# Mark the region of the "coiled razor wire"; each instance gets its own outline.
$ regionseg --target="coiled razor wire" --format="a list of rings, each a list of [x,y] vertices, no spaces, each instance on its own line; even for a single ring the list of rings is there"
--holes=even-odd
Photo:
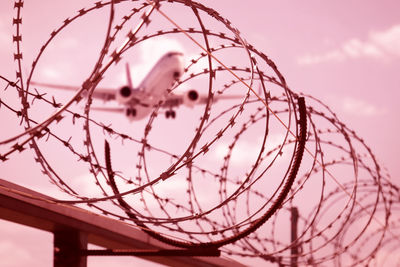
[[[398,215],[399,189],[391,183],[389,174],[381,168],[372,151],[358,135],[344,124],[329,107],[316,98],[289,89],[284,78],[272,60],[245,41],[238,30],[216,11],[197,2],[180,0],[156,1],[100,1],[81,9],[52,31],[32,60],[28,73],[24,76],[23,41],[23,0],[14,1],[15,12],[13,41],[15,48],[16,78],[0,76],[5,93],[0,100],[0,112],[14,118],[19,132],[1,136],[0,161],[13,161],[14,154],[29,150],[34,151],[36,161],[50,181],[69,197],[57,203],[84,204],[100,213],[136,226],[161,241],[183,248],[220,248],[222,252],[245,262],[249,258],[276,263],[283,266],[292,264],[348,266],[398,264],[399,224]],[[206,103],[190,110],[180,108],[175,121],[163,119],[163,101],[154,106],[150,115],[145,120],[130,122],[119,115],[103,113],[92,108],[97,102],[91,96],[121,61],[138,56],[140,46],[152,41],[161,42],[164,38],[184,43],[193,54],[182,76],[167,92],[173,94],[180,90],[195,87],[208,96]],[[82,84],[67,98],[57,91],[34,83],[40,76],[41,61],[51,49],[52,44],[75,24],[85,24],[89,16],[100,11],[107,15],[108,21],[103,38],[97,41],[103,45],[95,60],[80,67],[86,75],[84,79],[71,82],[70,86]],[[97,190],[86,191],[70,177],[73,172],[64,168],[66,162],[84,174],[83,183],[96,185]],[[290,239],[290,232],[295,216],[294,210],[298,210],[298,235]],[[220,96],[242,95],[238,100],[216,101]],[[173,11],[182,14],[178,22],[167,15]],[[92,49],[82,45],[81,50]]]

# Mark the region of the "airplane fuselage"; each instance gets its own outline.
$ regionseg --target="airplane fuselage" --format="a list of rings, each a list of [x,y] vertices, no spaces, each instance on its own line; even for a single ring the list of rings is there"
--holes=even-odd
[[[130,88],[126,85],[120,89],[116,98],[118,102],[126,107],[125,115],[132,120],[139,120],[149,115],[153,108],[155,107],[168,97],[169,90],[181,76],[184,70],[183,54],[179,52],[169,52],[159,59],[159,60],[140,84],[137,88]]]

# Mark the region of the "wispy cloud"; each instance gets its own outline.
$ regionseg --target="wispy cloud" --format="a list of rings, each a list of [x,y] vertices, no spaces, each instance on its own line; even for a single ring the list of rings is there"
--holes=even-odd
[[[9,267],[16,266],[14,267],[19,266],[25,265],[25,263],[32,261],[32,258],[28,251],[24,250],[21,246],[16,244],[11,241],[4,240],[0,242],[0,254],[2,261],[3,266],[11,266]]]
[[[0,21],[0,43],[2,46],[6,45],[10,45],[11,47],[12,41],[12,34],[7,28],[5,22],[4,23],[1,19]],[[5,48],[3,47],[2,47],[3,49]]]
[[[10,38],[6,33],[1,31],[1,28],[0,30],[0,42],[2,45],[7,44],[11,43],[10,42]]]
[[[342,107],[345,112],[353,115],[362,116],[372,116],[381,115],[387,113],[387,109],[378,107],[361,99],[356,99],[348,97],[347,97],[345,98],[344,98],[342,103]]]
[[[249,166],[250,164],[254,164],[256,159],[259,155],[263,139],[263,137],[261,137],[254,141],[241,140],[237,143],[232,152],[230,159],[232,164],[238,166]],[[280,145],[284,139],[284,135],[276,134],[269,134],[268,138],[266,142],[265,149],[267,151],[275,149]],[[219,161],[222,161],[229,151],[229,144],[222,142],[217,144],[214,150],[213,158]]]
[[[255,156],[260,149],[257,145],[257,144],[244,141],[237,143],[230,159],[233,164],[238,165],[246,165],[251,163],[255,161]],[[227,156],[229,152],[229,144],[225,143],[220,143],[215,147],[214,152],[214,157],[219,160],[223,160],[225,156]]]
[[[400,57],[400,25],[395,25],[386,31],[380,32],[374,32],[370,35],[370,39],[379,47],[385,52],[392,55]]]
[[[134,65],[130,66],[131,70],[133,83],[136,85],[142,80],[151,69],[158,60],[166,53],[171,51],[175,51],[184,52],[183,46],[176,40],[170,38],[164,37],[157,38],[152,38],[148,39],[143,43],[139,45],[139,50],[140,57],[135,58]],[[121,73],[118,78],[118,80],[122,84],[126,83],[126,78],[125,73]]]
[[[348,59],[367,58],[386,59],[396,57],[400,57],[400,23],[399,25],[395,25],[388,29],[383,31],[374,31],[370,32],[366,40],[362,40],[355,38],[350,39],[345,42],[339,47],[321,54],[307,54],[302,56],[297,59],[298,64],[305,65],[316,64],[326,62],[340,62]]]

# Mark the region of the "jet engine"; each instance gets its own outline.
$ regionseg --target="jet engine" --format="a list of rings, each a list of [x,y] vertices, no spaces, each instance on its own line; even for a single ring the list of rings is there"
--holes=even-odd
[[[124,86],[120,88],[116,96],[116,100],[121,104],[125,104],[129,102],[131,99],[133,95],[132,93],[132,89],[128,86]]]
[[[183,104],[187,106],[192,108],[194,105],[200,101],[200,97],[197,91],[192,89],[193,90],[186,91],[183,97]]]

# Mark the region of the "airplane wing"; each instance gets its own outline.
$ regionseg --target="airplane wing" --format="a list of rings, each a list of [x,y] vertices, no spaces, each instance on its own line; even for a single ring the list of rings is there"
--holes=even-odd
[[[220,100],[227,100],[240,99],[244,100],[246,96],[246,94],[240,95],[234,95],[224,94],[226,95],[220,94],[216,94],[215,96],[214,94],[213,102],[216,102]]]
[[[183,104],[187,106],[192,107],[196,105],[205,105],[208,101],[208,94],[199,94],[193,89],[185,92],[174,94],[170,94],[165,100],[161,106],[167,108],[177,107]],[[214,103],[220,100],[244,99],[247,95],[238,95],[218,94],[214,94],[212,101]]]
[[[123,113],[125,112],[125,108],[121,107],[95,107],[91,106],[90,108],[91,110],[100,111],[110,112],[117,113]]]
[[[117,91],[115,89],[107,88],[98,88],[96,87],[92,95],[92,97],[98,99],[106,101],[115,100]],[[76,92],[79,88],[78,86],[72,86],[56,84],[44,83],[31,81],[30,84],[36,86],[44,87],[63,90],[72,91]],[[85,92],[84,91],[84,96],[86,96]]]

